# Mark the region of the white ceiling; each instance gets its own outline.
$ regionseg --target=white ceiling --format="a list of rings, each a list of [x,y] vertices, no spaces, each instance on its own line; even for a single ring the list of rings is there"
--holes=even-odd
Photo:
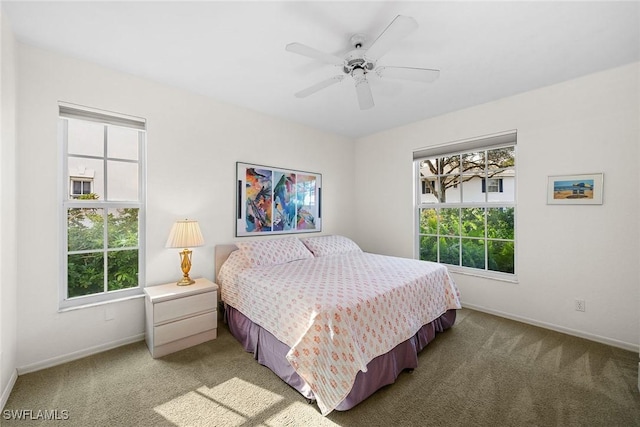
[[[564,2],[439,2],[433,1],[387,2],[218,1],[176,2],[62,2],[2,1],[2,7],[19,41],[78,57],[109,67],[337,134],[359,137],[397,126],[640,60],[640,1]],[[399,13],[416,19],[420,27],[379,60],[377,64],[441,69],[440,78],[431,84],[369,77],[376,106],[370,110],[360,111],[351,77],[304,99],[294,98],[293,93],[340,73],[338,68],[284,50],[287,43],[297,42],[340,56],[350,50],[349,39],[353,33],[366,33],[372,42]]]

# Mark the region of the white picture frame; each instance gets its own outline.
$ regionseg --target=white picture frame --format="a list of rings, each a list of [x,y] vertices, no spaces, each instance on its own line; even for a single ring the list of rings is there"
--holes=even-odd
[[[603,204],[603,173],[595,173],[591,174],[565,175],[554,175],[548,177],[547,192],[547,204],[574,205],[599,205]]]

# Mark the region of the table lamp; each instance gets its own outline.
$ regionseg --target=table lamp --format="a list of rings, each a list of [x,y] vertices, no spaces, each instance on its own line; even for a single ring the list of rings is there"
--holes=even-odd
[[[177,285],[182,286],[190,285],[196,282],[189,277],[189,273],[191,266],[191,258],[192,252],[189,248],[203,245],[204,241],[197,221],[185,219],[176,221],[173,226],[166,244],[166,248],[183,248],[180,254],[183,276],[181,280],[177,282]]]

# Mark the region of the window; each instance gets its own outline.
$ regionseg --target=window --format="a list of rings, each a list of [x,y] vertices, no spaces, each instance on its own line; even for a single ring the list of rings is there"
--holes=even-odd
[[[422,179],[422,194],[431,194],[432,192],[432,188],[434,187],[435,183],[435,181],[430,180]]]
[[[413,154],[419,191],[416,195],[417,222],[416,227],[418,259],[443,263],[458,267],[463,271],[476,271],[490,276],[515,275],[515,222],[516,132],[502,134],[418,151]],[[424,192],[424,182],[430,182],[430,192]]]
[[[72,191],[71,195],[75,197],[86,195],[92,193],[91,187],[92,181],[77,180],[73,179],[71,180],[72,186]]]
[[[503,192],[503,178],[482,178],[482,192],[492,192],[494,193],[499,192]]]
[[[60,103],[60,136],[63,153],[64,180],[69,189],[65,194],[61,202],[63,237],[60,307],[64,308],[105,301],[141,293],[140,284],[144,283],[143,270],[144,176],[145,120]]]

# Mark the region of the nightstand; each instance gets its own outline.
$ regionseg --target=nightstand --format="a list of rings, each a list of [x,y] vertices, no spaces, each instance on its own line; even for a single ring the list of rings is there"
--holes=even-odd
[[[179,286],[174,282],[168,284],[145,287],[146,342],[153,359],[217,338],[217,294],[218,286],[207,279],[201,278],[195,280],[194,284],[187,286]]]

